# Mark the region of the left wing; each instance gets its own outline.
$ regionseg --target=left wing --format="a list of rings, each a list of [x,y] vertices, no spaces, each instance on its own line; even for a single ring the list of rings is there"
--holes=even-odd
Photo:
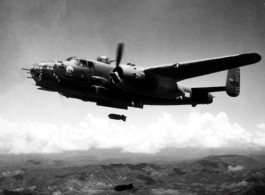
[[[259,54],[255,53],[250,53],[246,54],[243,54],[228,56],[217,58],[208,59],[196,61],[179,63],[167,65],[148,68],[143,71],[146,73],[156,74],[158,75],[175,79],[178,81],[195,77],[213,73],[226,70],[248,65],[259,62],[261,60],[261,56]]]

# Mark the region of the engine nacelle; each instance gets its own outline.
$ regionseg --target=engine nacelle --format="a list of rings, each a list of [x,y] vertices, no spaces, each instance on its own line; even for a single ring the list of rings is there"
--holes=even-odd
[[[212,94],[205,90],[201,89],[192,88],[191,95],[192,105],[201,104],[209,104],[213,102],[213,98]]]
[[[129,96],[124,97],[116,96],[112,97],[112,103],[116,105],[122,105],[127,107],[128,106],[137,108],[141,108],[141,110],[144,106],[143,100],[137,97],[132,97],[128,95]]]
[[[136,66],[126,65],[122,65],[112,71],[116,74],[116,79],[113,78],[114,82],[118,88],[122,89],[126,91],[131,91],[133,90],[135,85],[137,85],[146,79],[145,74],[143,71],[143,70]]]
[[[131,107],[140,108],[142,109],[144,105],[143,102],[143,100],[142,99],[134,98],[131,100],[131,106],[130,104]]]

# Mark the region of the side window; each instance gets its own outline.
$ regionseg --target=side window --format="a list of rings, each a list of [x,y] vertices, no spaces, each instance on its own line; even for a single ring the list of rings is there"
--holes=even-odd
[[[79,65],[83,67],[89,67],[87,65],[87,61],[85,60],[80,60],[81,64]]]
[[[80,60],[80,62],[81,62],[83,67],[92,68],[93,68],[94,64],[93,62],[85,60]]]
[[[93,68],[94,64],[93,62],[88,61],[88,68]]]

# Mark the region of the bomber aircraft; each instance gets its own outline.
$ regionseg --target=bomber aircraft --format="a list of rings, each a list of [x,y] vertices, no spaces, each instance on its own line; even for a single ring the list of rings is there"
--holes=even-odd
[[[85,101],[95,102],[99,106],[103,106],[122,109],[128,109],[128,107],[142,108],[146,105],[192,105],[193,107],[199,104],[209,104],[213,102],[213,96],[211,92],[225,91],[229,96],[234,97],[238,96],[240,92],[240,71],[239,67],[256,63],[261,60],[261,56],[256,53],[248,53],[201,60],[168,64],[145,68],[139,66],[132,63],[121,64],[123,53],[124,43],[119,43],[117,49],[116,56],[116,60],[111,60],[105,56],[98,57],[97,60],[90,60],[85,58],[73,57],[69,57],[63,61],[44,61],[39,63],[35,63],[31,69],[21,68],[27,70],[35,82],[38,89],[51,92],[56,92],[68,98],[76,98]],[[195,87],[188,87],[178,83],[183,80],[192,78],[217,72],[228,70],[225,86]]]

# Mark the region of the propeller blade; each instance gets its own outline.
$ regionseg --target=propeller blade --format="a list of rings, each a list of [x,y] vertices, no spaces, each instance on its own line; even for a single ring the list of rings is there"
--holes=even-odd
[[[116,63],[116,67],[118,67],[121,61],[123,53],[124,44],[123,43],[119,43],[118,46],[117,50]]]
[[[111,79],[114,84],[117,84],[121,82],[121,78],[123,73],[121,67],[119,67],[120,63],[122,58],[124,45],[123,43],[119,43],[117,48],[116,59],[117,60],[113,60],[113,62],[116,61],[116,66],[112,72],[110,73]]]

